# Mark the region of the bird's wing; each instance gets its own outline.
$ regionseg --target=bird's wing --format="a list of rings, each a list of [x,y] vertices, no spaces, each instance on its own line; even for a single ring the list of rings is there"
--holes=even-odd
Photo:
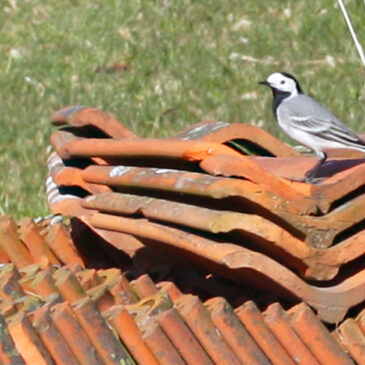
[[[285,108],[285,114],[287,114],[287,118],[294,124],[296,128],[308,133],[319,136],[325,139],[335,141],[342,143],[347,143],[345,142],[365,144],[353,131],[352,131],[324,107],[313,99],[306,95],[301,95],[291,99],[283,105]]]
[[[350,142],[359,142],[360,140],[358,136],[348,128],[341,124],[335,123],[338,121],[334,120],[322,119],[315,116],[309,115],[306,117],[291,116],[291,120],[295,123],[296,128],[314,135],[317,135],[328,140],[331,140],[341,142],[347,141]]]

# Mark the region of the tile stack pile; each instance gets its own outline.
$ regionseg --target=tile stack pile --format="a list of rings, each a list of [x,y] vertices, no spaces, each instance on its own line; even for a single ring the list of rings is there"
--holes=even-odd
[[[364,201],[365,165],[359,156],[333,157],[323,168],[317,185],[298,182],[317,162],[314,158],[304,157],[263,130],[249,125],[207,121],[194,126],[170,139],[139,138],[109,114],[92,108],[70,106],[54,114],[53,123],[63,127],[52,135],[51,141],[55,151],[48,160],[47,196],[52,212],[74,217],[72,234],[78,238],[82,260],[87,267],[112,266],[127,262],[141,272],[161,271],[172,263],[177,268],[188,268],[206,283],[211,278],[228,281],[215,286],[214,295],[204,299],[199,291],[200,298],[182,295],[190,312],[211,320],[226,342],[226,348],[237,358],[239,352],[230,341],[239,338],[239,331],[234,335],[224,335],[227,323],[236,323],[239,328],[249,332],[252,341],[272,363],[287,363],[272,356],[296,361],[291,349],[285,344],[292,334],[302,345],[312,357],[311,363],[326,363],[303,336],[302,329],[307,328],[307,337],[315,337],[320,328],[331,343],[323,345],[318,352],[336,357],[338,352],[345,356],[338,363],[348,363],[349,359],[333,340],[337,339],[356,361],[364,358],[363,306],[365,299],[365,235],[364,224],[365,214]],[[178,342],[156,317],[149,330],[168,337],[165,348],[174,350],[188,363],[182,348],[184,341]],[[243,313],[247,310],[256,313],[266,331],[271,345],[263,345],[255,335]],[[190,330],[211,361],[221,364],[214,356],[207,339],[195,333],[189,318],[182,310],[179,323]],[[318,318],[330,326],[344,320],[331,337]],[[275,330],[271,318],[281,318],[287,330]],[[225,289],[229,284],[240,287],[239,293],[229,297]],[[233,320],[215,319],[215,312],[235,315]],[[103,245],[104,258],[92,253],[97,245]],[[271,304],[262,314],[263,304],[274,303],[277,297],[281,303]],[[179,310],[179,304],[170,296],[174,311]],[[305,321],[310,319],[312,325],[297,324],[296,320]],[[144,336],[150,332],[143,327],[139,327]],[[274,350],[277,342],[285,351]],[[185,281],[195,280],[188,273]],[[224,296],[229,302],[215,296]],[[309,308],[315,310],[317,318]]]
[[[86,269],[76,263],[65,266],[50,265],[48,260],[41,259],[35,264],[19,267],[20,263],[2,265],[0,272],[0,363],[8,365],[58,364],[62,365],[85,364],[127,364],[155,365],[188,364],[217,364],[221,365],[244,364],[343,364],[364,363],[365,357],[364,346],[365,310],[361,311],[356,318],[345,319],[331,334],[307,305],[302,302],[285,311],[280,303],[273,303],[261,312],[252,300],[246,301],[234,309],[224,297],[214,297],[202,302],[197,295],[183,294],[173,282],[165,281],[155,284],[147,274],[129,283],[119,269]]]

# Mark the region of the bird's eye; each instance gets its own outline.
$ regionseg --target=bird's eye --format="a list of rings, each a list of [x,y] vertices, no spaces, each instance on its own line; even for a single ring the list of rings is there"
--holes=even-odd
[[[283,80],[279,83],[281,84],[285,84],[285,80]]]

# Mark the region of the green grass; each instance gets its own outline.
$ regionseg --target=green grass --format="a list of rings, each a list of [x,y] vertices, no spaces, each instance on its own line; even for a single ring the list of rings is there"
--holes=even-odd
[[[46,172],[45,163],[49,138],[52,128],[49,121],[51,112],[66,105],[77,104],[93,106],[113,113],[130,128],[142,136],[168,136],[190,124],[196,123],[204,118],[258,124],[281,138],[286,139],[278,130],[271,114],[271,93],[256,84],[274,70],[283,70],[296,74],[305,90],[320,100],[339,117],[356,131],[365,133],[364,73],[341,13],[333,0],[302,1],[232,0],[179,1],[133,0],[37,0],[7,1],[3,0],[0,11],[0,98],[1,102],[0,127],[0,213],[10,213],[18,217],[25,215],[37,216],[47,214],[44,184]],[[352,0],[347,3],[359,39],[365,44],[364,2]],[[111,65],[118,62],[128,64],[128,70],[120,73],[95,72],[96,68]],[[252,56],[258,62],[244,61],[242,56]]]

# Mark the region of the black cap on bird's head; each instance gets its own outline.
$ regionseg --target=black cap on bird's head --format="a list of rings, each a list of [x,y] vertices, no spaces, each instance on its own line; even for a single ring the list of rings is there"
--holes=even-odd
[[[278,94],[283,93],[291,95],[296,94],[301,94],[302,90],[298,82],[294,76],[288,73],[284,72],[275,72],[268,76],[268,78],[264,81],[258,83],[260,84],[267,85],[273,90],[274,96]]]

